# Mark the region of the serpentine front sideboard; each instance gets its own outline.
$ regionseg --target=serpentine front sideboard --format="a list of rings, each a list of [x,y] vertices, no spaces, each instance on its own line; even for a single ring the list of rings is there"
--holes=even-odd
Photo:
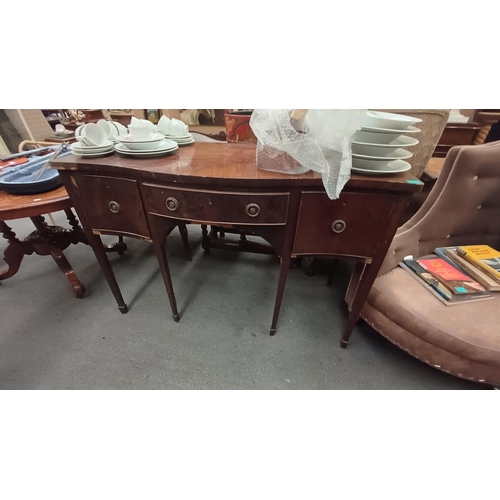
[[[174,155],[160,158],[136,159],[117,155],[88,159],[71,155],[51,161],[51,166],[58,169],[90,243],[122,313],[128,311],[99,235],[108,234],[138,238],[153,242],[175,322],[179,317],[166,252],[166,236],[174,227],[188,223],[229,226],[263,238],[272,246],[281,260],[279,278],[270,335],[276,332],[277,322],[291,259],[296,256],[330,256],[355,258],[358,262],[350,282],[354,289],[348,306],[350,313],[340,344],[345,347],[412,194],[421,189],[422,184],[408,173],[382,177],[352,175],[338,200],[330,200],[326,195],[320,175],[313,172],[302,175],[289,175],[260,170],[256,165],[256,145],[217,143],[196,143],[192,146],[181,148]]]

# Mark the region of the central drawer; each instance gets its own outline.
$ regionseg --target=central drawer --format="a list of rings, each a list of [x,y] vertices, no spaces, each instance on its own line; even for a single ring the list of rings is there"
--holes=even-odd
[[[153,184],[143,183],[147,211],[152,214],[178,219],[206,223],[254,225],[285,225],[287,218],[289,193],[247,193],[200,190],[172,187],[166,187]]]

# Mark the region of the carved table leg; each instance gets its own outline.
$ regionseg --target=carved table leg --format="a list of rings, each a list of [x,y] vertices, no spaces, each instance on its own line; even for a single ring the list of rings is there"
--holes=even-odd
[[[74,291],[77,298],[81,298],[85,295],[86,291],[84,286],[77,277],[62,250],[58,248],[56,240],[52,238],[50,230],[42,216],[35,217],[30,217],[37,230],[42,243],[46,246],[48,252],[53,258],[56,263],[68,280]]]
[[[85,234],[76,217],[71,209],[66,209],[65,212],[70,225],[71,225],[72,229],[76,236],[77,241],[82,243],[89,244],[88,240]],[[117,252],[120,256],[126,251],[127,247],[126,243],[124,243],[122,236],[119,236],[119,241],[112,245],[108,245],[102,244],[106,252]]]
[[[15,233],[4,221],[0,221],[0,232],[3,233],[3,237],[10,243],[4,251],[4,260],[8,266],[7,270],[0,271],[0,281],[11,277],[17,273],[24,255],[31,255],[34,250],[32,245],[26,244],[18,239]]]

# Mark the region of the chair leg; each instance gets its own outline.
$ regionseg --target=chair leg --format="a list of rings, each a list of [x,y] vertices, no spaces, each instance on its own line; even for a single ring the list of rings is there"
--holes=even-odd
[[[179,224],[179,232],[180,232],[184,247],[189,260],[192,261],[192,256],[188,240],[188,233],[187,228],[185,224]]]

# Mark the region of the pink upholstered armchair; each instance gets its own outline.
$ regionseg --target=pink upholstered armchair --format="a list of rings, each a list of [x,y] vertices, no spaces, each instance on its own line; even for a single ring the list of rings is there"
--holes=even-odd
[[[482,145],[453,147],[448,153],[442,172],[429,196],[419,210],[397,233],[363,309],[361,315],[376,331],[410,354],[433,367],[462,378],[498,386],[500,382],[500,292],[494,292],[494,299],[451,306],[444,305],[397,265],[405,256],[412,255],[416,258],[432,253],[436,247],[457,245],[486,244],[500,250],[500,142]],[[349,290],[346,298],[348,303],[353,290]]]

